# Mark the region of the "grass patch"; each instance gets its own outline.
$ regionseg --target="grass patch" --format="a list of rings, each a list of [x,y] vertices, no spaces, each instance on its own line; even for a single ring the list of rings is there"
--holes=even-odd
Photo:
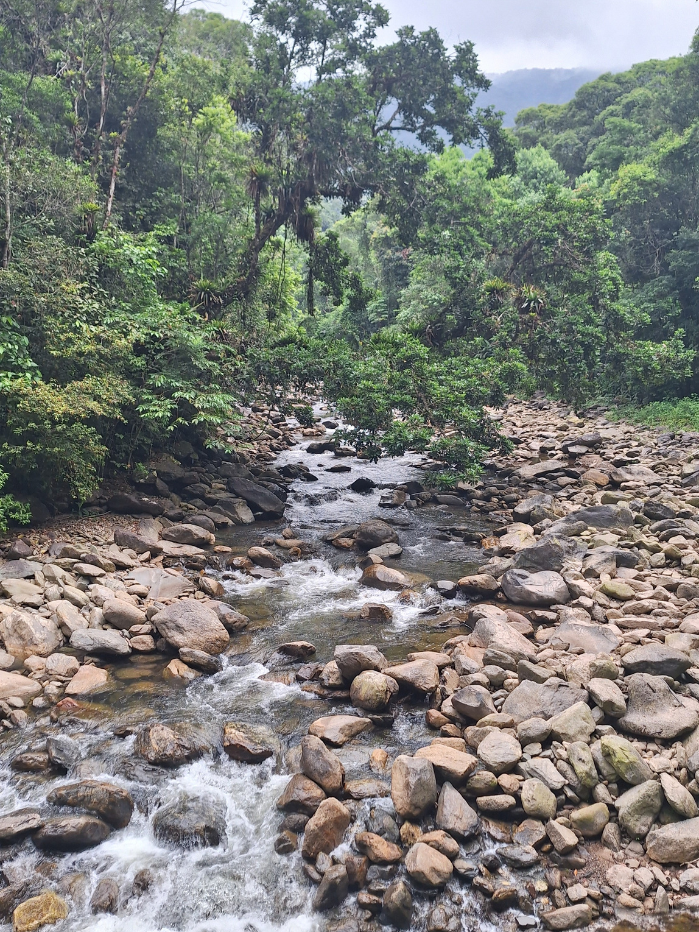
[[[674,431],[699,431],[699,397],[691,396],[686,398],[669,401],[655,402],[642,406],[625,405],[612,408],[606,415],[611,420],[622,420],[643,426],[654,427],[665,427]]]

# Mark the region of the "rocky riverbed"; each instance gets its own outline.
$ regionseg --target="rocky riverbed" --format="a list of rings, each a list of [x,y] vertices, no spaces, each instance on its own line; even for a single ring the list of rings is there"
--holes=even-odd
[[[609,423],[601,411],[579,418],[563,407],[540,400],[493,413],[515,445],[512,454],[487,461],[483,481],[437,494],[429,489],[430,464],[415,456],[372,466],[332,439],[336,421],[302,431],[273,412],[259,412],[269,431],[245,463],[196,458],[191,450],[153,463],[137,489],[107,490],[93,502],[93,518],[59,520],[8,543],[0,567],[0,702],[3,750],[0,774],[0,919],[20,932],[52,925],[58,930],[377,930],[383,926],[450,932],[489,924],[496,929],[672,924],[699,907],[699,437]]]

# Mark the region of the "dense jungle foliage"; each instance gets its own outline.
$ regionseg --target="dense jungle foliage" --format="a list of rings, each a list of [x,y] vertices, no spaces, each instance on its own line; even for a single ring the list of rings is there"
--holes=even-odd
[[[448,49],[435,30],[401,29],[388,45],[376,41],[389,16],[370,0],[255,0],[248,25],[182,6],[178,0],[0,0],[0,466],[15,494],[33,492],[60,506],[88,500],[105,470],[133,466],[180,437],[234,451],[239,408],[254,401],[287,404],[290,393],[320,387],[357,428],[351,438],[368,456],[423,449],[463,475],[475,469],[484,451],[502,443],[482,410],[512,393],[541,389],[579,405],[596,398],[649,402],[694,393],[697,386],[699,43],[684,58],[648,63],[584,86],[570,104],[525,110],[512,133],[476,97],[488,86],[470,42]],[[14,518],[12,499],[3,497],[0,512]]]

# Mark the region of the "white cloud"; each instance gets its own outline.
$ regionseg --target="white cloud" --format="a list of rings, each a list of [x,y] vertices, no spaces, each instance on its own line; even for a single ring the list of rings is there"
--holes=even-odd
[[[411,24],[420,29],[436,26],[449,43],[469,39],[474,41],[484,70],[494,72],[530,67],[579,67],[619,69],[650,58],[664,58],[685,53],[699,22],[699,4],[694,0],[430,0],[381,0],[391,13],[391,27]],[[197,4],[235,18],[245,18],[249,3],[244,0],[202,0]]]

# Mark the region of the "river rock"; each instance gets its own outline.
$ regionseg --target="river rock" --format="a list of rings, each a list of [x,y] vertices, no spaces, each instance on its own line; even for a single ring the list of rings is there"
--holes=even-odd
[[[110,827],[103,820],[90,816],[78,816],[61,816],[47,819],[39,830],[34,834],[33,839],[36,846],[44,850],[51,851],[72,852],[84,850],[98,845],[110,835]]]
[[[64,785],[56,788],[49,793],[47,800],[51,805],[83,809],[95,814],[114,828],[119,829],[129,824],[133,813],[134,805],[131,795],[125,790],[113,784],[91,780],[86,780],[78,783]]]
[[[42,691],[41,685],[37,681],[24,676],[20,674],[0,670],[0,699],[8,699],[14,697],[27,701],[32,699],[39,695]]]
[[[402,687],[408,690],[427,695],[435,691],[439,684],[439,670],[436,664],[429,660],[417,660],[384,669],[386,675],[391,677]]]
[[[46,891],[25,901],[16,907],[13,913],[13,932],[32,932],[45,926],[52,925],[66,919],[70,913],[67,903],[53,891]]]
[[[153,831],[157,841],[176,845],[183,848],[206,847],[215,847],[221,844],[225,845],[227,840],[226,831],[226,806],[221,800],[211,797],[202,797],[183,794],[177,801],[163,807],[156,812],[152,820]]]
[[[303,856],[308,859],[314,861],[320,853],[330,854],[342,841],[344,834],[350,823],[350,813],[346,807],[335,798],[330,797],[323,800],[314,814],[306,825],[302,850]]]
[[[186,738],[178,734],[167,726],[158,723],[144,726],[137,733],[134,748],[135,753],[150,764],[159,766],[174,767],[178,766],[200,756],[201,750],[197,748]]]
[[[229,634],[215,612],[195,599],[182,599],[164,608],[153,616],[152,620],[162,637],[177,649],[184,647],[200,650],[213,655],[221,654],[229,644]]]
[[[565,582],[559,573],[551,571],[541,571],[537,573],[529,573],[525,570],[517,569],[510,569],[503,576],[501,580],[501,587],[507,598],[513,603],[534,606],[548,606],[554,604],[564,604],[570,600],[570,594]]]
[[[660,773],[660,780],[664,795],[667,801],[674,811],[678,813],[683,819],[691,819],[696,818],[699,814],[699,809],[695,800],[691,793],[674,777],[667,773]]]
[[[176,524],[163,530],[161,534],[162,539],[168,541],[179,544],[191,545],[199,547],[203,547],[215,544],[215,536],[209,531],[197,525],[191,524]]]
[[[693,818],[686,821],[678,822],[655,828],[648,834],[646,842],[646,850],[648,857],[657,862],[665,864],[674,863],[682,864],[694,861],[699,857],[699,818]]]
[[[349,889],[349,882],[347,868],[342,864],[333,864],[324,873],[313,900],[313,909],[320,912],[326,911],[340,905],[346,897]]]
[[[146,614],[137,607],[121,599],[113,598],[104,602],[102,608],[104,621],[116,628],[126,630],[135,625],[141,625],[147,623],[147,619]]]
[[[403,573],[397,570],[381,564],[372,564],[364,569],[360,582],[365,586],[386,591],[399,591],[410,588],[413,584],[411,579]]]
[[[601,678],[592,678],[587,685],[590,696],[599,708],[611,717],[616,718],[623,716],[626,712],[626,702],[623,694],[615,682],[609,679]]]
[[[506,613],[495,606],[480,605],[471,611],[471,618],[476,622],[470,640],[471,646],[498,650],[512,658],[515,662],[528,659],[533,660],[536,654],[536,648],[508,622]]]
[[[457,839],[466,840],[477,832],[479,824],[478,815],[469,805],[463,797],[449,782],[445,782],[440,793],[436,818],[437,826]]]
[[[555,818],[557,803],[553,792],[539,779],[526,779],[522,785],[521,790],[521,803],[525,813],[532,818],[546,820]]]
[[[549,722],[551,729],[551,734],[560,741],[570,742],[587,741],[594,731],[596,726],[589,707],[585,701],[579,701],[572,706],[552,717]]]
[[[564,855],[572,851],[577,845],[578,839],[575,833],[569,828],[561,822],[553,819],[546,824],[546,833],[554,848],[559,855]]]
[[[403,881],[399,880],[391,884],[386,890],[383,896],[380,920],[383,924],[390,924],[399,929],[409,929],[411,924],[413,905],[412,896],[408,887]]]
[[[0,844],[10,844],[42,826],[44,821],[39,810],[25,808],[0,816]]]
[[[496,713],[496,709],[489,691],[485,687],[476,685],[462,687],[451,696],[452,707],[461,715],[476,722],[488,715]]]
[[[256,730],[249,727],[227,722],[224,726],[223,739],[223,749],[232,760],[252,764],[260,763],[274,755],[275,751],[269,740],[265,740]]]
[[[513,736],[501,730],[493,730],[478,745],[478,756],[483,762],[488,770],[497,775],[510,772],[522,758],[522,748],[518,740]]]
[[[394,761],[391,772],[391,797],[397,813],[404,819],[415,820],[432,810],[437,800],[437,786],[433,766],[429,760],[400,755]]]
[[[359,547],[367,551],[388,543],[399,543],[399,538],[397,533],[389,524],[382,520],[378,519],[373,519],[360,524],[354,535],[354,539]]]
[[[632,785],[637,785],[651,780],[653,775],[652,771],[633,744],[621,736],[615,735],[606,735],[601,738],[600,743],[601,752],[604,758],[611,766],[616,774],[625,782]]]
[[[533,718],[541,718],[548,720],[579,702],[585,702],[587,698],[587,691],[575,688],[559,680],[550,680],[546,683],[540,684],[529,681],[522,682],[506,698],[501,710],[504,714],[511,715],[517,723]]]
[[[273,517],[283,517],[285,505],[279,498],[266,488],[248,479],[240,477],[229,477],[228,482],[228,489],[239,497],[245,500],[252,510]]]
[[[76,650],[91,654],[106,656],[123,657],[131,655],[131,647],[128,639],[118,632],[113,630],[89,629],[75,630],[70,639],[70,646]]]
[[[209,654],[203,651],[190,648],[180,648],[179,653],[179,659],[190,667],[192,667],[201,672],[212,675],[220,672],[223,668],[223,663],[220,657]],[[132,637],[132,646],[134,640]]]
[[[573,829],[579,832],[585,838],[593,838],[600,835],[608,823],[610,816],[608,806],[600,802],[573,811],[570,816]]]
[[[37,614],[31,614],[16,609],[0,620],[0,636],[7,652],[21,661],[32,655],[47,657],[58,649],[63,644],[63,637],[55,621]]]
[[[452,862],[437,850],[426,844],[419,842],[410,848],[405,860],[405,866],[408,873],[413,880],[426,887],[437,888],[444,886],[452,876],[453,870]]]
[[[82,756],[79,743],[75,740],[66,735],[57,734],[47,737],[47,751],[51,764],[67,772],[76,763],[80,760]]]
[[[685,702],[672,691],[663,678],[641,673],[636,673],[627,678],[628,691],[627,713],[618,720],[618,726],[622,731],[645,737],[672,740],[696,727],[699,722],[699,712],[689,699]]]
[[[682,651],[656,643],[655,643],[637,647],[623,656],[621,662],[628,673],[643,673],[655,676],[669,676],[677,680],[692,664],[688,655]]]
[[[115,528],[113,536],[114,542],[118,547],[131,550],[138,554],[150,552],[152,556],[159,556],[162,552],[163,548],[155,534],[136,533],[124,528]]]
[[[56,653],[51,655],[46,659],[45,672],[49,676],[73,677],[78,672],[80,665],[76,657],[66,654]]]
[[[90,906],[93,913],[115,913],[118,907],[119,889],[117,882],[113,878],[105,877],[99,880],[90,901]]]
[[[55,619],[63,635],[69,639],[75,631],[88,628],[88,619],[78,611],[77,607],[67,600],[64,599],[59,601],[55,605]]]
[[[358,675],[367,670],[382,671],[388,666],[388,662],[382,653],[373,645],[337,645],[334,650],[334,660],[344,680],[351,684]]]
[[[365,730],[372,727],[371,719],[349,715],[332,715],[317,719],[309,725],[308,733],[317,737],[333,746],[341,746]]]
[[[472,594],[486,596],[492,595],[500,589],[500,584],[494,577],[488,574],[476,574],[469,576],[463,577],[459,579],[457,584],[460,590],[466,594]]]
[[[445,744],[434,743],[416,750],[415,759],[422,759],[430,761],[434,769],[436,776],[441,782],[446,781],[456,785],[462,785],[476,768],[478,762],[475,757]]]
[[[353,705],[359,708],[373,713],[382,712],[387,708],[393,695],[397,693],[399,688],[398,683],[391,677],[377,671],[365,670],[356,677],[352,682],[350,690],[350,695]]]
[[[338,757],[326,747],[321,739],[313,735],[306,735],[301,742],[301,753],[300,764],[302,773],[321,787],[330,796],[340,795],[344,786],[345,774],[344,768]]]
[[[112,496],[107,502],[107,508],[111,511],[121,514],[147,514],[157,517],[164,514],[165,509],[163,505],[156,501],[135,493],[119,492]]]
[[[568,464],[566,460],[552,459],[537,462],[520,467],[517,471],[517,475],[528,482],[554,472],[568,468]]]
[[[286,812],[299,813],[310,816],[314,814],[320,804],[326,797],[325,791],[313,781],[301,774],[294,774],[276,804],[277,808]]]
[[[541,917],[547,929],[552,930],[552,932],[563,932],[563,930],[582,928],[591,924],[593,916],[591,907],[585,903],[581,903],[565,907],[543,913]]]
[[[648,781],[631,788],[616,799],[615,804],[618,814],[620,827],[632,838],[639,839],[645,837],[659,814],[663,803],[663,795],[660,784],[655,781]]]
[[[564,567],[570,568],[575,566],[579,568],[582,564],[582,556],[586,551],[584,546],[576,538],[552,535],[547,534],[536,543],[522,550],[514,557],[513,568],[533,573],[544,571],[551,571],[560,573]]]
[[[580,623],[573,621],[565,621],[555,629],[554,635],[556,639],[565,643],[570,647],[583,651],[587,654],[596,655],[602,653],[609,654],[616,650],[620,644],[619,637],[603,625],[584,623]]]
[[[109,677],[107,671],[92,664],[86,664],[81,666],[66,687],[65,691],[65,695],[70,696],[75,696],[86,695],[104,690],[107,686],[109,682]]]

